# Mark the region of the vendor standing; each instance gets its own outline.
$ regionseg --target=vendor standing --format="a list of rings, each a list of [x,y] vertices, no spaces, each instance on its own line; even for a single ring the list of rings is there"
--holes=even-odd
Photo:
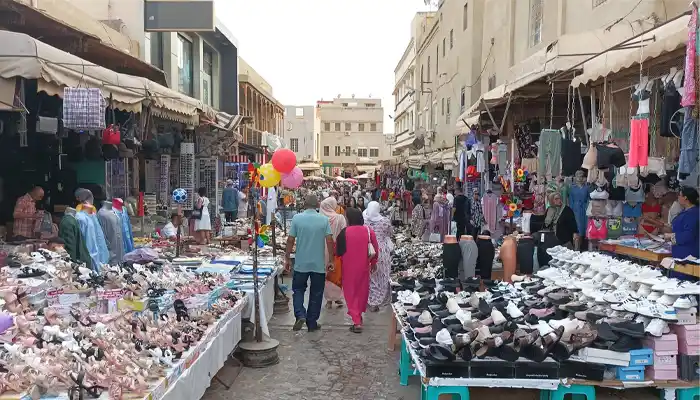
[[[43,212],[37,212],[36,203],[44,198],[44,190],[38,186],[34,186],[28,193],[22,196],[17,199],[13,214],[14,221],[13,228],[13,235],[16,237],[31,238],[35,238],[35,230],[37,221],[43,216]]]
[[[678,201],[683,209],[673,220],[671,224],[672,233],[666,234],[666,238],[670,239],[672,243],[672,256],[675,258],[684,258],[688,256],[700,257],[700,226],[699,195],[697,190],[692,187],[683,187],[680,192],[678,197]]]

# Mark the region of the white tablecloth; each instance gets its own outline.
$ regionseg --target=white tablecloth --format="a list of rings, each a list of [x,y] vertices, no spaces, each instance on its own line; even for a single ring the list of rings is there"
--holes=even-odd
[[[261,327],[265,335],[269,336],[268,323],[273,315],[275,295],[274,279],[281,270],[277,268],[265,281],[260,283],[260,299]],[[247,319],[254,323],[256,322],[254,310],[255,304],[254,289],[246,289],[247,296],[249,300],[242,312],[242,318]]]

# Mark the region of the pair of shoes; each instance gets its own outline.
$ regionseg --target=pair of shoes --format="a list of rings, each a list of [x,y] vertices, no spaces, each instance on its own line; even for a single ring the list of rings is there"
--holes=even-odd
[[[293,331],[300,331],[303,327],[305,323],[309,332],[317,331],[321,329],[321,325],[317,323],[313,327],[308,325],[308,321],[304,318],[300,318],[295,321],[295,322],[293,326]]]

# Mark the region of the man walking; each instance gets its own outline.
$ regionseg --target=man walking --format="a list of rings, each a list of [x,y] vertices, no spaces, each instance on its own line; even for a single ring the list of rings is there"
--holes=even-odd
[[[319,207],[319,201],[316,195],[310,194],[305,197],[305,211],[294,216],[292,222],[286,246],[285,263],[285,269],[289,272],[291,265],[290,254],[296,242],[296,249],[292,284],[293,294],[293,304],[296,321],[292,330],[299,331],[306,324],[309,331],[316,331],[322,327],[318,323],[322,306],[326,269],[333,266],[326,266],[325,252],[328,252],[329,260],[334,260],[334,244],[329,219],[316,211]],[[304,299],[308,281],[310,281],[308,312],[304,305]]]

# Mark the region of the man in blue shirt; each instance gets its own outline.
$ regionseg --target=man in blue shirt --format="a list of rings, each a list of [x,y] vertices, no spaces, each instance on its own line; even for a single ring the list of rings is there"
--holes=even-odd
[[[327,267],[325,255],[327,250],[330,260],[334,260],[334,244],[329,221],[327,217],[318,213],[319,201],[316,195],[308,195],[305,199],[305,211],[293,217],[286,247],[285,269],[289,272],[291,264],[290,254],[296,242],[295,260],[292,285],[293,293],[293,304],[296,321],[292,330],[299,331],[305,323],[310,332],[321,328],[317,321],[320,316],[325,284],[325,275],[327,268],[332,268],[332,264]],[[308,307],[308,313],[304,306],[304,300],[307,284],[310,279],[310,289]]]

